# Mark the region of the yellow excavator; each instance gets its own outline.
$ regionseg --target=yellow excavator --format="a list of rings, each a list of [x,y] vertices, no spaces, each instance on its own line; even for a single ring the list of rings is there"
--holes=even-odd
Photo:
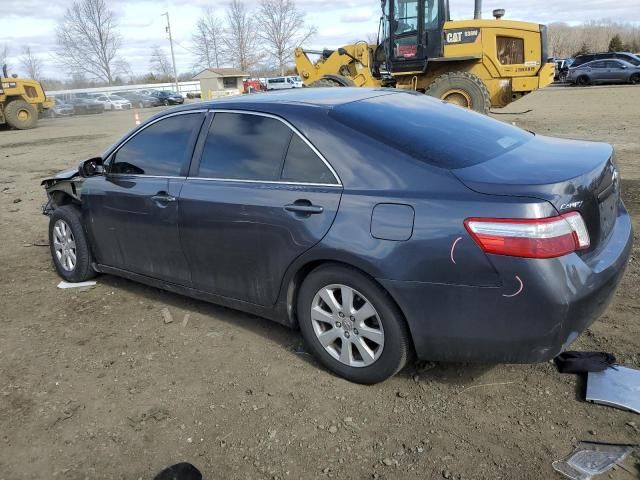
[[[299,48],[294,51],[297,71],[306,87],[346,86],[369,87],[393,87],[418,91],[485,114],[493,107],[503,107],[532,91],[546,86],[553,81],[555,65],[548,62],[546,26],[539,24],[501,19],[505,13],[504,9],[493,10],[494,19],[481,19],[481,0],[475,0],[474,20],[451,21],[448,0],[382,0],[382,10],[377,45],[362,41],[333,50],[314,51]],[[315,62],[310,59],[310,55],[320,56]]]
[[[0,77],[0,125],[7,124],[11,127],[17,129],[27,129],[34,128],[37,124],[38,118],[46,109],[53,108],[55,101],[53,98],[46,96],[44,89],[37,80],[17,78],[16,75],[9,77],[6,65],[3,65]]]

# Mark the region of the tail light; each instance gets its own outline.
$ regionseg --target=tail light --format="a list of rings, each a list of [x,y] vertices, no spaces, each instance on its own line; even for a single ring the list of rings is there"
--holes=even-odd
[[[590,245],[590,238],[582,216],[577,212],[570,212],[559,216],[537,219],[470,218],[466,219],[464,223],[467,230],[484,252],[501,255],[532,258],[549,258],[558,257],[578,250],[587,249]]]

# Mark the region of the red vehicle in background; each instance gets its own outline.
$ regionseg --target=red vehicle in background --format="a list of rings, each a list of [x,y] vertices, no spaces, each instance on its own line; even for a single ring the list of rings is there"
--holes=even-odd
[[[252,93],[260,92],[265,90],[264,86],[259,79],[244,79],[243,82],[243,93],[247,94]]]

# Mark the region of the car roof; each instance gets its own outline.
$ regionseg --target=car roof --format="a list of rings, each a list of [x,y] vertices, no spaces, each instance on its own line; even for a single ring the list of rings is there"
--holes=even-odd
[[[188,105],[194,108],[223,108],[228,105],[245,107],[249,109],[278,104],[298,104],[329,108],[348,103],[354,102],[385,95],[408,93],[393,89],[377,88],[378,89],[337,87],[335,88],[310,88],[294,89],[231,97],[202,102]]]

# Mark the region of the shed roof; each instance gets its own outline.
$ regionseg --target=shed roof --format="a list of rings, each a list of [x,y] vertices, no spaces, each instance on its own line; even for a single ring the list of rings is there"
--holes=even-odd
[[[250,75],[244,72],[239,69],[233,68],[208,68],[201,71],[201,72],[194,76],[194,79],[209,78],[239,77],[249,77]]]

